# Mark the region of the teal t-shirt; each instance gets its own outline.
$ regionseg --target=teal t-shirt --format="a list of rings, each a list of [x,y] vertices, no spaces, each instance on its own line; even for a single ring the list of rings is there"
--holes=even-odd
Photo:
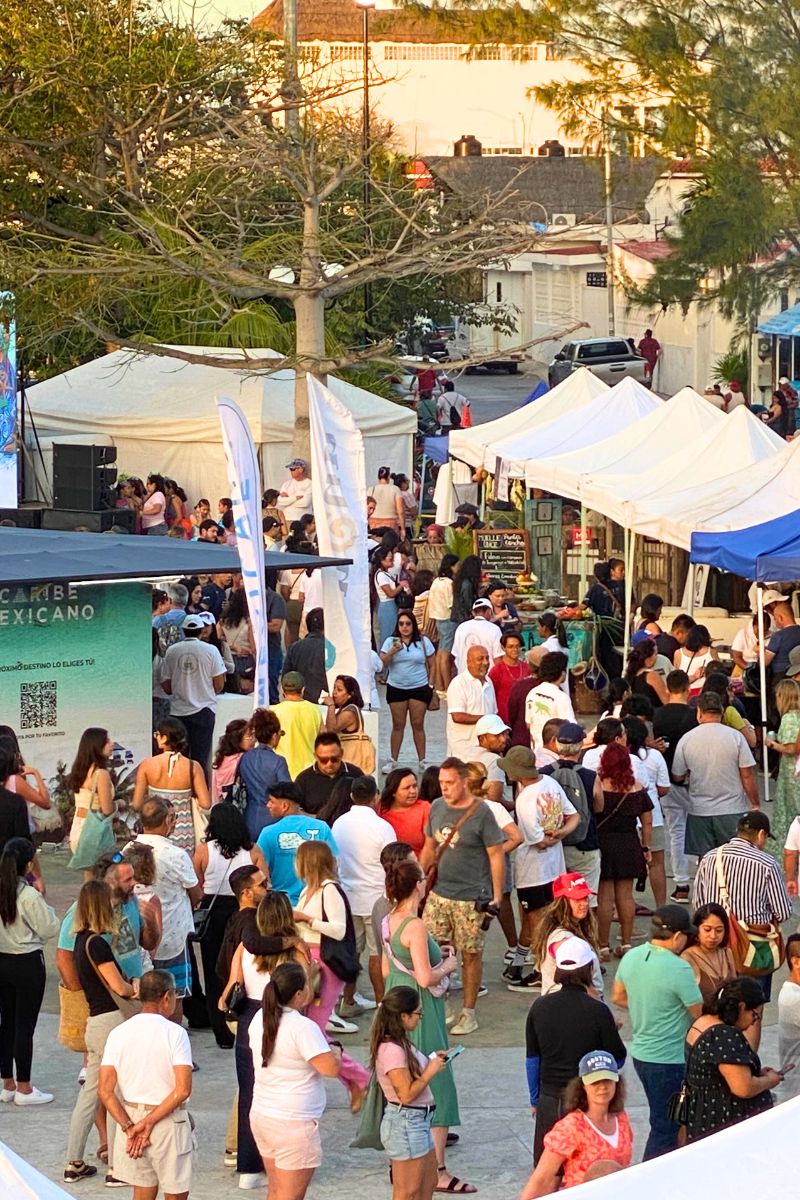
[[[141,919],[137,900],[132,896],[123,904],[114,906],[117,923],[113,936],[106,934],[102,935],[112,948],[121,971],[129,979],[141,978],[142,972],[142,958],[140,946]],[[73,926],[77,902],[73,902],[63,919],[57,945],[58,949],[74,951],[76,935]]]
[[[271,888],[276,891],[283,891],[288,894],[293,906],[297,904],[303,885],[295,873],[294,864],[297,848],[306,840],[327,842],[335,856],[339,853],[330,829],[326,823],[304,813],[286,816],[277,822],[263,829],[256,843],[263,853],[269,870]]]
[[[679,1064],[684,1062],[684,1041],[692,1020],[686,1008],[702,1002],[702,996],[690,965],[667,949],[647,943],[629,951],[620,962],[616,978],[626,989],[633,1036],[630,1048],[633,1057],[644,1062],[663,1064]]]

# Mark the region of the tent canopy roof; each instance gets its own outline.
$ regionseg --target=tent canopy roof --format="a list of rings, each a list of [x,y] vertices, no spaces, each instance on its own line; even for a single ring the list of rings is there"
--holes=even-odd
[[[761,322],[758,326],[758,332],[782,336],[800,336],[800,304],[796,304]]]
[[[198,541],[190,542],[169,538],[10,528],[2,527],[0,531],[0,578],[6,583],[29,584],[52,582],[81,582],[181,576],[242,570],[237,548]],[[292,568],[346,564],[353,560],[270,552],[264,552],[265,570],[283,570]]]
[[[697,532],[692,535],[690,558],[692,562],[708,564],[744,577],[762,582],[792,581],[800,578],[800,510],[796,510],[775,519],[745,528],[722,532]]]
[[[198,355],[229,357],[242,362],[242,369],[223,368],[119,349],[36,385],[27,393],[36,424],[43,430],[79,434],[90,432],[111,436],[138,437],[152,441],[221,443],[221,430],[215,403],[216,394],[225,394],[236,400],[246,415],[256,443],[292,441],[295,426],[294,407],[295,372],[287,369],[270,374],[249,372],[242,352],[234,349],[181,346],[182,350]],[[332,376],[328,380],[329,389],[352,412],[359,428],[366,434],[408,435],[417,432],[415,412]],[[254,357],[280,357],[271,349],[254,349],[247,352]]]

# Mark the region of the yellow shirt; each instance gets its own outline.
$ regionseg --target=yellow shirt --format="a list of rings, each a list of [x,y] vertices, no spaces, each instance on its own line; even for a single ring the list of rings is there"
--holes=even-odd
[[[275,751],[286,759],[290,775],[294,780],[300,772],[312,765],[314,758],[314,742],[322,726],[322,716],[319,706],[303,699],[302,701],[283,701],[271,707],[280,721],[284,734],[279,741]]]

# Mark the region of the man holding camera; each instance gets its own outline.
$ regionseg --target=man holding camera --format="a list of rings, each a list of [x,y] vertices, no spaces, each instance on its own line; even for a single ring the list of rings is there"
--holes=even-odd
[[[424,869],[437,868],[437,875],[424,912],[424,921],[432,936],[441,944],[450,944],[462,955],[464,1000],[462,1011],[450,1030],[455,1036],[463,1036],[478,1030],[475,1009],[482,973],[482,954],[486,931],[502,900],[505,869],[503,849],[504,836],[489,808],[469,792],[467,765],[459,759],[450,756],[441,765],[438,778],[443,796],[433,802],[425,832],[427,836],[419,858]]]

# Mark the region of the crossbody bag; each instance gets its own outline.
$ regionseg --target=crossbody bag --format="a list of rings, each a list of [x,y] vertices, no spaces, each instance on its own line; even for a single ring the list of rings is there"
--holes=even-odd
[[[770,975],[781,966],[785,958],[785,945],[779,922],[775,920],[764,924],[746,922],[733,913],[723,866],[723,846],[717,848],[715,856],[715,871],[722,904],[728,917],[730,932],[730,946],[738,973],[751,976]]]

